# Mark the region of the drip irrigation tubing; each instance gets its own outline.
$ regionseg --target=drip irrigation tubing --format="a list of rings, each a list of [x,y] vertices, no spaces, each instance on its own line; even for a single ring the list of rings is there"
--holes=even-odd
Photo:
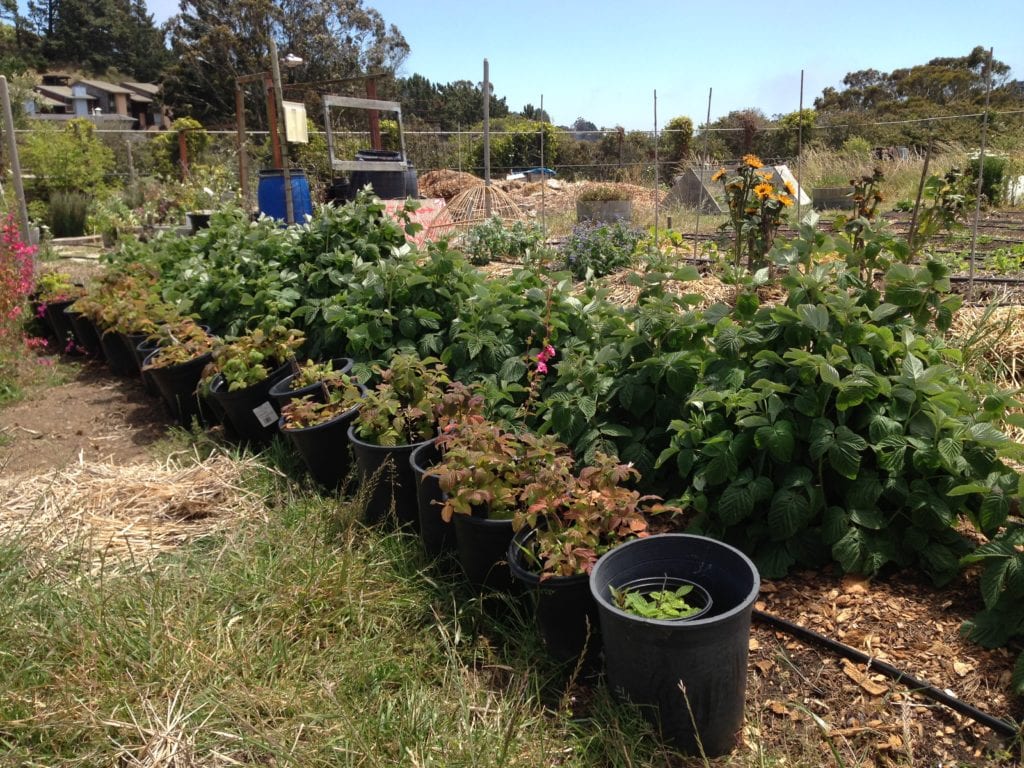
[[[893,680],[903,684],[913,691],[937,702],[969,718],[1002,736],[1014,738],[1021,734],[1017,727],[1011,723],[988,714],[953,696],[888,664],[840,642],[782,618],[759,610],[753,610],[753,616],[755,620],[806,642],[823,647],[836,654],[856,663],[863,664]]]

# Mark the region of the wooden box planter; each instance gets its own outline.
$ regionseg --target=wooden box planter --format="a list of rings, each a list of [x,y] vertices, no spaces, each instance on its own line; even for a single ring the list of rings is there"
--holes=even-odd
[[[852,210],[855,206],[852,198],[853,186],[837,186],[835,187],[817,187],[812,189],[812,202],[814,210]]]
[[[578,200],[576,204],[578,222],[588,221],[601,222],[623,221],[630,222],[632,217],[632,200]]]

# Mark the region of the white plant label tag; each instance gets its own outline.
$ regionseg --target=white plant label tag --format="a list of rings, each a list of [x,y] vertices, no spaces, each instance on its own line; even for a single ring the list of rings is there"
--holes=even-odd
[[[253,409],[253,413],[263,427],[268,427],[278,421],[278,415],[271,404],[265,401],[265,402]]]

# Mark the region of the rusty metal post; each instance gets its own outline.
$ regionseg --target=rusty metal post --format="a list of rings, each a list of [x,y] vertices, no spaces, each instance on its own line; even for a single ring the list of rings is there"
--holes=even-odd
[[[189,173],[189,169],[187,145],[184,129],[180,129],[178,133],[179,162],[181,167],[182,181],[186,183]]]
[[[249,194],[248,173],[248,161],[246,145],[246,132],[244,102],[244,92],[240,83],[236,81],[235,92],[236,126],[237,130],[236,137],[236,145],[238,154],[239,174],[239,186],[246,208],[247,213],[252,210]]]

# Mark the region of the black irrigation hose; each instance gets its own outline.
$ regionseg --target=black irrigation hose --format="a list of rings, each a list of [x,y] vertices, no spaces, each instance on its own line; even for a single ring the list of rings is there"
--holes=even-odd
[[[1001,735],[1012,738],[1018,736],[1020,732],[1013,724],[988,714],[919,679],[913,677],[885,662],[879,660],[851,647],[811,630],[774,615],[754,609],[753,616],[755,620],[802,640],[821,646],[838,655],[877,671],[919,693],[950,708]]]

